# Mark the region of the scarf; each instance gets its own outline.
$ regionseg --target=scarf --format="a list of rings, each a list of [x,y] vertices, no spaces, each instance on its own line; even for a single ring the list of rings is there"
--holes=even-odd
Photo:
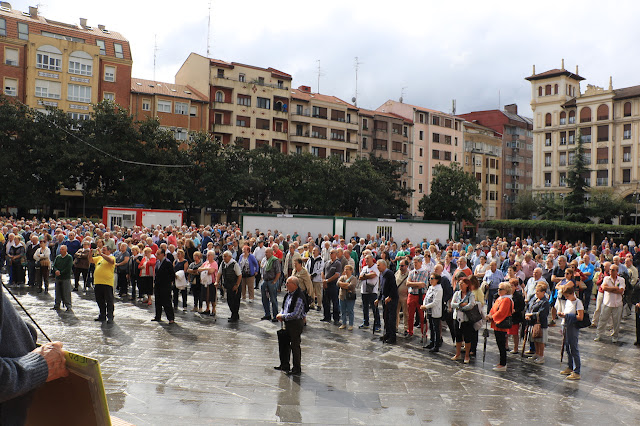
[[[277,260],[276,256],[271,256],[267,261],[267,263],[265,267],[265,271],[269,271],[272,269],[274,261]]]

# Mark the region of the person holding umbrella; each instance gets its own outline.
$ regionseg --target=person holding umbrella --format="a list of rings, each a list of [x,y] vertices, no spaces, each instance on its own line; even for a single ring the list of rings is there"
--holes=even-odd
[[[491,326],[494,330],[494,334],[500,355],[500,361],[492,370],[502,372],[506,371],[507,357],[506,343],[507,333],[511,327],[511,316],[513,312],[513,303],[511,296],[512,286],[507,282],[501,282],[498,288],[498,298],[492,306],[490,312],[486,317],[487,321],[491,321]],[[486,343],[485,345],[485,353],[486,351]]]

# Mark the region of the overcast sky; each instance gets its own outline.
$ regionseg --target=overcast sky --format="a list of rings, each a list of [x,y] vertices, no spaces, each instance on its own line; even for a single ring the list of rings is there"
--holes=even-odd
[[[530,75],[534,63],[538,72],[560,67],[562,57],[567,70],[574,71],[577,63],[581,75],[587,79],[581,86],[583,92],[587,83],[607,87],[610,74],[615,88],[640,85],[639,62],[635,46],[640,37],[640,26],[636,23],[640,12],[640,2],[615,0],[608,2],[585,0],[578,2],[546,1],[465,1],[397,0],[392,2],[375,0],[273,1],[244,0],[240,2],[211,0],[210,57],[276,69],[292,74],[294,87],[309,84],[314,92],[318,90],[318,59],[321,65],[320,92],[350,101],[355,94],[355,57],[359,57],[358,106],[374,110],[388,99],[398,99],[404,90],[404,102],[450,112],[452,98],[457,100],[457,113],[496,108],[509,103],[518,103],[520,114],[530,116],[530,84],[523,78]],[[190,52],[207,55],[208,0],[125,0],[95,1],[41,0],[40,13],[49,19],[78,24],[80,17],[87,18],[89,25],[103,24],[109,29],[122,33],[130,42],[134,59],[133,77],[154,78],[154,35],[157,39],[155,79],[173,83],[175,74]],[[12,0],[13,8],[25,11],[36,2]]]

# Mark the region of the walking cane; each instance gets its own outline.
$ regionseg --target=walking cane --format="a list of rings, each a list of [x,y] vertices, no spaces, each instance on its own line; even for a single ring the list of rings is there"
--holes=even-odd
[[[563,361],[563,357],[565,348],[565,344],[566,334],[564,326],[561,331],[562,331],[562,336],[563,336],[562,340],[561,351],[561,360],[560,358],[561,364]]]
[[[525,349],[527,341],[529,327],[528,323],[524,329],[523,344],[522,343],[521,357],[524,357]]]
[[[487,341],[489,334],[488,328],[488,324],[489,323],[485,322],[485,328],[483,332],[484,341],[483,350],[483,364],[484,364],[486,356],[487,345]]]

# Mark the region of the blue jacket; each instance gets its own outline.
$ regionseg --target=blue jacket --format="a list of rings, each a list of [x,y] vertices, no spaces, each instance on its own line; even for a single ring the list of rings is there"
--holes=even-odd
[[[259,265],[254,255],[250,253],[248,259],[249,263],[250,275],[253,276],[259,271]],[[239,265],[240,264],[243,257],[243,254],[239,254],[237,261]]]

